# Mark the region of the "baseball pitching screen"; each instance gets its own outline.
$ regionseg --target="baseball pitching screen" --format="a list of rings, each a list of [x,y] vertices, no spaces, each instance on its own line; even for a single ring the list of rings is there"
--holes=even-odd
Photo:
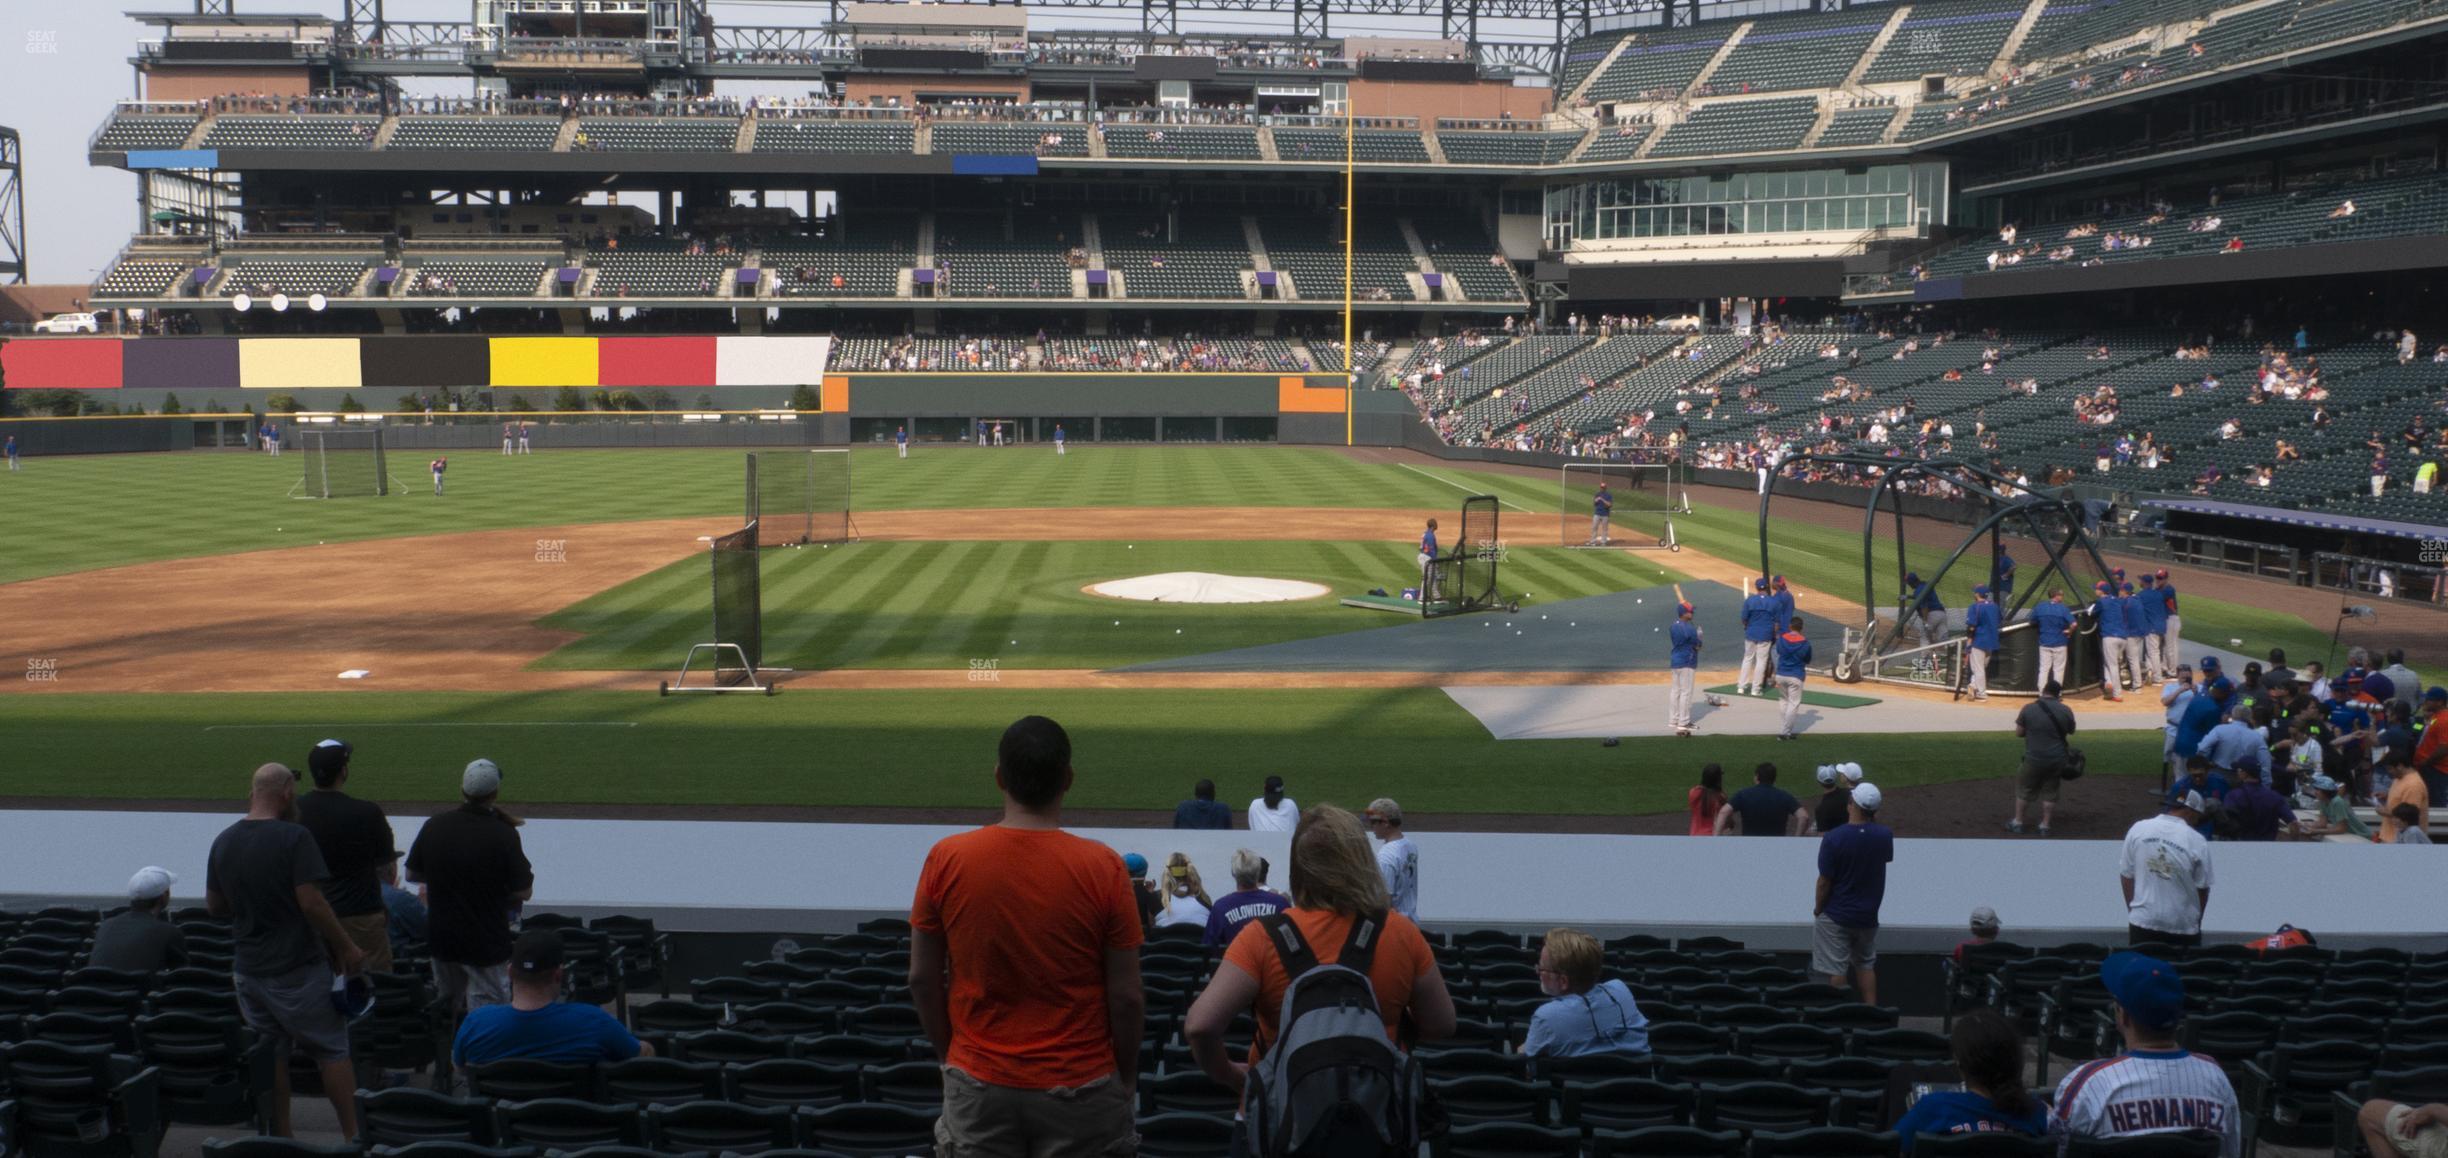
[[[847,541],[850,537],[850,467],[847,449],[758,452],[747,454],[746,520],[759,525],[762,545]]]
[[[325,431],[310,431],[303,434],[303,475],[297,493],[312,498],[383,496],[390,493],[381,432],[380,428]]]
[[[1498,520],[1498,500],[1492,496],[1473,496],[1465,500],[1460,524],[1449,552],[1430,563],[1421,602],[1424,617],[1456,614],[1491,607],[1497,603],[1497,573],[1503,549]]]
[[[1657,547],[1670,545],[1672,516],[1689,512],[1686,468],[1679,462],[1653,463],[1568,463],[1560,468],[1560,543],[1565,546]],[[1609,513],[1602,517],[1599,513],[1602,487]]]
[[[761,579],[758,524],[752,522],[736,531],[713,540],[711,555],[714,643],[738,646],[752,672],[761,665]]]

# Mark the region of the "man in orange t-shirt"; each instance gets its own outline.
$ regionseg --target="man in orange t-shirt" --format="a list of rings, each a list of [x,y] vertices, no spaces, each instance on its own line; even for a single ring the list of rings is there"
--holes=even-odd
[[[2400,805],[2409,804],[2426,817],[2431,803],[2428,787],[2408,755],[2392,751],[2388,759],[2393,776],[2388,792],[2379,809],[2381,828],[2376,840],[2380,843],[2395,843],[2402,826],[2391,813]]]
[[[944,1107],[935,1129],[941,1153],[960,1155],[1132,1155],[1137,1145],[1133,1109],[1144,1009],[1138,955],[1143,933],[1121,857],[1105,846],[1061,831],[1061,802],[1072,783],[1071,744],[1058,723],[1033,715],[1012,724],[1000,741],[995,779],[1006,800],[1002,823],[945,838],[928,853],[913,902],[910,985],[921,1021],[944,1067]]]

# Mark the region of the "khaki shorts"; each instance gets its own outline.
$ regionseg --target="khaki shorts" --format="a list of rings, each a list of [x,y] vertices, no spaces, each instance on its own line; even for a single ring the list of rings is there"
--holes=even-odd
[[[1132,1095],[1113,1074],[1081,1086],[1035,1090],[989,1085],[954,1067],[944,1068],[942,1112],[935,1124],[936,1158],[1030,1158],[1035,1155],[1132,1157],[1138,1148]]]
[[[2427,1124],[2417,1132],[2409,1134],[2404,1127],[2406,1118],[2414,1108],[2399,1103],[2388,1110],[2385,1120],[2385,1131],[2396,1152],[2406,1158],[2448,1158],[2448,1128]]]
[[[1876,927],[1858,928],[1842,926],[1822,915],[1815,918],[1812,951],[1812,972],[1828,976],[1845,976],[1857,969],[1872,969],[1876,963],[1875,941],[1878,931]]]
[[[437,992],[448,1006],[459,1014],[490,1005],[505,1005],[511,1002],[508,961],[484,966],[468,965],[434,959],[431,966]]]
[[[2027,755],[2022,761],[2018,777],[2017,795],[2020,801],[2054,803],[2059,800],[2063,766],[2061,762],[2042,763]]]
[[[318,1063],[348,1058],[351,1052],[346,1022],[331,1001],[333,974],[328,964],[318,961],[271,977],[259,977],[238,973],[233,978],[243,1022],[265,1038],[291,1043],[298,1052]]]
[[[366,972],[389,972],[394,964],[389,931],[389,919],[386,911],[339,918],[339,922],[351,942],[364,952],[366,958],[364,968]]]

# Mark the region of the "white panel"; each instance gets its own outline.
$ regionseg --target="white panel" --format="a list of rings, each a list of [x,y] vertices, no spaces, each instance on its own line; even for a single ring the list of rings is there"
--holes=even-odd
[[[722,386],[819,386],[828,363],[831,338],[826,336],[718,336],[715,384]]]

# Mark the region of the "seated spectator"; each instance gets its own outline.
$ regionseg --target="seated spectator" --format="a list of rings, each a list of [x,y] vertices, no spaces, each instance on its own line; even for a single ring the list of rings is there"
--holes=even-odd
[[[1127,875],[1133,887],[1133,895],[1143,930],[1153,927],[1156,920],[1166,907],[1165,897],[1154,882],[1147,879],[1149,864],[1145,857],[1137,853],[1128,853],[1122,856]]]
[[[1202,778],[1194,784],[1193,799],[1182,802],[1177,806],[1172,825],[1173,829],[1212,830],[1226,830],[1231,828],[1231,810],[1215,799],[1215,787],[1212,780]]]
[[[1230,867],[1235,883],[1235,891],[1217,899],[1211,907],[1203,943],[1210,948],[1222,948],[1230,945],[1244,925],[1261,917],[1281,911],[1290,905],[1289,899],[1266,886],[1266,879],[1270,870],[1269,862],[1253,850],[1243,848],[1235,852]]]
[[[2396,803],[2389,808],[2389,816],[2398,829],[2394,844],[2434,844],[2427,830],[2424,810],[2412,803]]]
[[[381,867],[379,873],[388,920],[388,932],[395,957],[404,954],[409,947],[420,945],[426,940],[428,915],[425,904],[418,894],[402,887],[399,876],[399,855],[396,851]]]
[[[1198,872],[1185,853],[1176,851],[1169,859],[1161,886],[1166,907],[1154,917],[1153,927],[1160,928],[1176,925],[1206,926],[1212,905]]]
[[[1970,939],[1958,943],[1952,951],[1953,959],[1959,963],[1963,960],[1966,949],[1993,943],[1998,939],[2001,929],[2000,919],[1993,907],[1981,906],[1972,910],[1969,920]]]
[[[460,1026],[452,1051],[455,1064],[464,1067],[517,1057],[566,1064],[587,1064],[655,1055],[651,1045],[638,1040],[616,1019],[599,1007],[562,1001],[564,946],[559,931],[552,929],[533,929],[522,932],[513,948],[510,963],[512,999],[508,1005],[487,1005],[471,1010]]]
[[[2171,964],[2133,951],[2114,952],[2102,962],[2099,975],[2113,1002],[2116,1025],[2126,1052],[2077,1066],[2060,1083],[2049,1125],[2052,1135],[2101,1138],[2193,1130],[2219,1135],[2224,1158],[2238,1158],[2242,1148],[2239,1106],[2230,1081],[2216,1062],[2181,1048],[2174,1032],[2185,1011],[2182,977]]]
[[[1548,933],[1537,966],[1541,989],[1551,999],[1534,1010],[1519,1052],[1531,1056],[1562,1057],[1613,1054],[1646,1059],[1650,1053],[1646,1017],[1640,1012],[1626,983],[1619,979],[1599,980],[1603,959],[1602,946],[1588,934],[1572,928],[1556,928]]]
[[[1280,1031],[1279,1014],[1290,979],[1274,929],[1290,929],[1320,963],[1336,963],[1352,948],[1356,928],[1378,933],[1370,942],[1368,975],[1389,1039],[1406,1049],[1449,1036],[1455,1027],[1454,1007],[1427,941],[1410,919],[1390,910],[1388,894],[1367,834],[1356,816],[1332,805],[1319,805],[1304,815],[1293,834],[1290,882],[1294,907],[1244,929],[1231,945],[1184,1022],[1184,1035],[1202,1071],[1235,1091],[1244,1090],[1249,1068],[1261,1059]],[[1243,1011],[1253,1012],[1257,1028],[1246,1065],[1226,1056],[1223,1035]]]
[[[2434,1103],[2418,1107],[2382,1099],[2364,1102],[2357,1114],[2356,1123],[2372,1158],[2440,1158],[2448,1153],[2448,1105]]]
[[[128,882],[129,908],[102,921],[96,928],[88,962],[90,966],[132,973],[151,973],[186,965],[188,955],[183,932],[168,919],[169,892],[177,877],[168,870],[149,865],[135,873]]]
[[[2239,785],[2227,792],[2223,800],[2223,811],[2235,827],[2232,839],[2247,841],[2276,841],[2281,830],[2293,836],[2301,836],[2301,830],[2286,799],[2264,784],[2262,769],[2258,762],[2246,761],[2234,770]]]
[[[1922,1096],[1894,1125],[1902,1154],[1910,1154],[1917,1134],[2011,1133],[2037,1137],[2049,1132],[2048,1110],[2025,1086],[2023,1040],[2013,1024],[1993,1009],[1977,1008],[1955,1020],[1950,1050],[1965,1087],[1961,1090],[1936,1090]]]

